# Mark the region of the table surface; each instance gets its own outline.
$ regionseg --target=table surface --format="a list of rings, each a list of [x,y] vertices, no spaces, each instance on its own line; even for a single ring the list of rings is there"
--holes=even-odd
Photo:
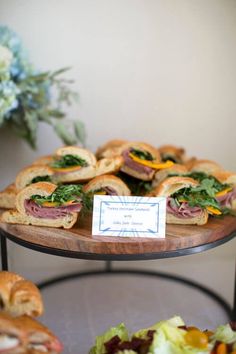
[[[172,257],[180,256],[200,252],[215,247],[228,241],[236,235],[236,217],[230,216],[226,216],[223,218],[210,218],[207,224],[202,226],[190,225],[167,225],[166,230],[166,237],[161,239],[145,238],[136,238],[100,236],[91,236],[91,217],[82,218],[70,230],[42,227],[0,223],[0,228],[2,235],[15,242],[29,248],[42,252],[67,257],[85,259],[110,260],[129,260],[152,259]]]

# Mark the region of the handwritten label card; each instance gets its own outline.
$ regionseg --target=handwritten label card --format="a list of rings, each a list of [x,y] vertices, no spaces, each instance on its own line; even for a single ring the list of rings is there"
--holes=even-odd
[[[165,238],[166,209],[166,197],[148,197],[108,196],[94,195],[93,221],[92,230],[93,235],[109,236],[132,237]]]

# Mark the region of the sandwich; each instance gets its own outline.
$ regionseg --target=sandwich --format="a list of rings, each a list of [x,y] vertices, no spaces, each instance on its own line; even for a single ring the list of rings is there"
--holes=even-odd
[[[148,181],[152,180],[154,176],[156,170],[161,170],[159,169],[170,167],[174,162],[168,161],[162,164],[160,155],[157,149],[148,144],[139,142],[132,142],[124,145],[122,147],[121,153],[124,159],[124,163],[122,167],[121,166],[121,171],[131,176],[141,180]]]
[[[51,182],[53,181],[53,175],[54,173],[52,169],[46,165],[33,165],[27,167],[23,169],[17,174],[15,182],[16,189],[19,191],[29,185],[33,183],[44,181]]]
[[[97,161],[96,168],[96,176],[98,176],[106,174],[114,174],[118,173],[124,162],[124,160],[122,156],[114,156],[116,157],[104,158],[103,158]]]
[[[35,284],[30,281],[26,280],[19,275],[11,272],[3,271],[0,274],[0,290],[1,310],[8,313],[12,316],[19,316],[24,314],[35,317],[42,315],[43,311],[43,305],[41,295],[38,289]]]
[[[84,192],[87,194],[93,195],[96,194],[102,195],[123,196],[130,196],[130,191],[126,184],[119,178],[115,176],[111,175],[103,175],[101,176],[95,177],[95,178],[86,184],[83,188]]]
[[[59,339],[45,326],[34,319],[26,315],[21,316],[17,317],[12,317],[6,313],[0,312],[0,353],[5,354],[38,354],[43,353],[54,354],[61,353],[63,349],[63,346]]]
[[[188,173],[188,171],[185,165],[177,163],[176,163],[168,168],[167,168],[157,171],[154,176],[152,183],[152,187],[155,188],[163,181],[168,177],[182,175],[184,175]]]
[[[82,185],[62,185],[58,186],[49,182],[38,182],[26,187],[17,194],[16,201],[16,210],[11,210],[4,212],[1,216],[1,221],[7,223],[31,225],[41,226],[56,227],[71,228],[76,222],[80,211],[82,207]]]
[[[0,208],[7,209],[11,209],[15,207],[15,200],[17,192],[17,190],[14,183],[12,183],[3,190],[0,193]]]
[[[97,159],[107,158],[111,158],[117,156],[119,156],[121,152],[121,148],[125,143],[126,145],[127,141],[122,139],[114,139],[112,140],[111,140],[106,143],[98,148],[95,155],[96,155]]]
[[[221,185],[221,189],[217,192],[216,197],[222,207],[227,208],[232,211],[236,211],[236,173],[235,173],[228,171],[216,171],[212,174]]]
[[[32,352],[32,353],[36,352],[43,353],[61,353],[63,349],[63,346],[59,339],[45,326],[34,319],[26,315],[15,318],[14,321],[19,329],[23,331],[26,337],[26,343],[25,348],[29,351],[25,353]]]
[[[169,177],[162,182],[158,187],[150,192],[148,196],[161,196],[167,198],[167,223],[172,224],[192,224],[203,225],[207,223],[209,214],[214,215],[221,215],[222,213],[221,207],[219,203],[216,199],[206,187],[202,185],[197,181],[189,177]]]
[[[189,168],[191,172],[204,172],[208,174],[211,174],[217,171],[222,170],[222,168],[217,162],[210,160],[197,160],[196,158],[196,160],[192,162],[191,167],[189,164]]]
[[[212,173],[213,174],[209,174],[202,172],[191,172],[185,175],[196,180],[208,191],[208,193],[216,199],[220,205],[223,214],[232,214],[236,209],[236,174],[228,171],[219,170]]]
[[[91,179],[95,176],[96,170],[96,165],[97,161],[93,153],[86,149],[74,146],[66,146],[58,149],[55,154],[52,161],[49,165],[52,169],[54,173],[54,182],[58,183],[81,182],[87,181]]]
[[[18,326],[10,315],[2,312],[0,312],[0,353],[3,354],[24,354],[25,352],[26,337],[26,333],[20,328]]]
[[[159,152],[161,156],[162,161],[167,161],[169,160],[175,162],[173,163],[183,164],[185,161],[185,149],[181,147],[177,147],[173,145],[163,145],[158,148]]]
[[[11,209],[15,209],[15,202],[18,191],[31,184],[41,181],[45,181],[52,182],[54,173],[52,169],[46,165],[33,165],[25,168],[20,171],[17,175],[14,183],[10,185],[2,191],[0,193],[0,208]]]

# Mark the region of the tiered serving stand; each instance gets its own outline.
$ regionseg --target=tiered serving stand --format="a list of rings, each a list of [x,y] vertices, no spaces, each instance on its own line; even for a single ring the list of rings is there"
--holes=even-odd
[[[31,226],[7,224],[0,224],[1,246],[2,266],[2,270],[8,270],[8,258],[7,239],[21,246],[41,252],[64,257],[105,261],[105,265],[104,269],[70,274],[57,277],[52,279],[48,279],[38,285],[40,289],[43,289],[57,283],[78,277],[85,277],[109,274],[132,274],[163,278],[173,281],[181,282],[187,286],[193,287],[209,296],[217,302],[226,312],[230,320],[236,320],[236,286],[234,293],[234,303],[232,308],[220,295],[209,288],[193,281],[193,280],[167,273],[138,269],[114,269],[112,266],[112,261],[121,261],[150,260],[183,256],[199,253],[221,245],[233,239],[236,235],[236,217],[228,216],[222,218],[210,218],[207,224],[202,226],[182,225],[167,225],[166,232],[166,237],[162,239],[92,236],[91,233],[91,217],[87,217],[81,218],[73,228],[68,230]]]

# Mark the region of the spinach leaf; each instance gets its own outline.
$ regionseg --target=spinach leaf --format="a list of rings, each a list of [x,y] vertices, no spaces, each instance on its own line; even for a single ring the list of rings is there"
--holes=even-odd
[[[49,196],[32,195],[31,198],[34,201],[38,204],[41,205],[45,202],[56,202],[59,206],[64,204],[69,201],[74,200],[80,200],[82,195],[82,185],[61,185],[56,188],[56,190]]]
[[[55,160],[50,166],[54,168],[63,168],[76,166],[80,166],[84,167],[88,166],[87,162],[83,159],[80,157],[76,155],[72,155],[68,154],[68,155],[61,156],[60,158],[56,158]]]
[[[153,161],[154,159],[152,155],[148,152],[146,151],[140,150],[133,148],[132,148],[130,152],[134,155],[143,160]]]
[[[52,181],[51,177],[48,175],[44,175],[46,176],[38,176],[32,179],[30,184],[31,184],[43,181],[50,182]]]

